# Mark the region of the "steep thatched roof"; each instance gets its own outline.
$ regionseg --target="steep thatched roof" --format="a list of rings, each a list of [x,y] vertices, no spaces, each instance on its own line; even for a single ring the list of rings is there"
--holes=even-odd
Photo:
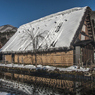
[[[80,31],[79,26],[81,29],[84,22],[84,19],[83,19],[88,9],[91,9],[88,7],[76,7],[78,8],[74,8],[60,12],[47,16],[42,18],[20,26],[15,34],[5,45],[1,50],[3,52],[10,51],[25,51],[37,49],[47,49],[55,47],[55,48],[62,47],[66,47],[70,48],[74,39],[76,32],[80,32],[81,30]],[[81,24],[81,28],[80,26]]]

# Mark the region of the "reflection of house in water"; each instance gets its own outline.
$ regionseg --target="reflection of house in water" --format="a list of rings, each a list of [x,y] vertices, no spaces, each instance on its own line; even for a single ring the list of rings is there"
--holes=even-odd
[[[18,94],[23,95],[31,95],[32,94],[31,87],[32,86],[29,86],[19,83],[13,81],[5,80],[1,79],[0,82],[0,91],[4,92],[8,92],[12,94],[13,95],[13,94],[20,95]]]
[[[34,94],[41,95],[49,95],[47,94],[52,95],[52,94],[57,95],[59,94],[60,95],[65,95],[63,94],[68,95],[66,94],[70,95],[68,94],[73,95],[84,95],[84,94],[88,95],[94,92],[94,94],[91,95],[94,95],[95,94],[94,90],[95,88],[95,83],[93,82],[85,81],[87,82],[81,81],[75,81],[63,80],[62,79],[63,85],[64,83],[63,88],[58,88],[61,90],[57,90],[59,89],[53,87],[53,88],[52,90],[51,86],[47,86],[43,84],[44,82],[42,83],[41,81],[39,85],[37,84],[32,84],[30,83],[28,82],[29,84],[24,83],[21,83],[19,80],[18,82],[11,80],[13,81],[5,80],[1,79],[0,82],[0,91],[5,92],[10,92],[8,93],[19,95],[17,94],[24,95],[30,95]],[[31,84],[32,85],[28,85],[30,84]],[[61,84],[56,84],[59,85]]]
[[[51,88],[44,86],[42,84],[39,86],[31,84],[30,86],[24,83],[17,82],[13,81],[5,80],[1,79],[0,82],[0,91],[7,92],[12,93],[10,94],[23,95],[33,95],[31,94],[36,95],[34,94],[41,95],[49,95],[47,94],[52,95],[52,94],[56,95],[60,94],[60,92]],[[62,89],[61,94],[61,95],[65,94],[74,93],[72,92],[73,90],[72,91],[68,90],[71,88],[68,88],[70,86],[67,85],[67,89],[65,91],[66,85],[63,86],[65,86],[64,88],[64,92]],[[70,82],[71,81],[68,81],[68,85]],[[65,82],[64,80],[64,85],[65,83]],[[72,84],[72,81],[71,82]]]
[[[64,11],[47,16],[42,18],[23,25],[19,27],[17,31],[13,37],[5,44],[1,50],[1,51],[5,58],[4,59],[9,62],[15,61],[14,62],[18,63],[18,62],[27,64],[28,63],[34,64],[53,65],[59,65],[68,66],[76,64],[79,62],[86,64],[86,63],[90,61],[94,62],[94,46],[93,48],[94,42],[94,32],[91,18],[91,14],[92,10],[88,7],[85,7],[81,8],[75,8]]]
[[[81,95],[82,86],[81,82],[79,82],[75,81],[74,84],[74,91],[75,95]]]
[[[86,94],[90,92],[91,94],[95,88],[95,82],[93,81],[88,81],[78,80],[76,81],[71,79],[69,80],[63,79],[65,78],[61,79],[56,79],[41,77],[33,76],[18,74],[14,74],[14,78],[13,76],[13,72],[12,74],[10,73],[8,73],[0,72],[0,77],[4,78],[5,80],[2,80],[1,78],[0,83],[0,91],[6,91],[4,92],[11,91],[13,92],[11,93],[17,93],[16,95],[18,95],[18,93],[22,93],[21,95],[32,95],[33,93],[37,93],[37,95],[49,95],[47,94],[51,95],[53,94],[55,95],[61,92],[62,93],[58,95],[70,95],[68,94],[73,95],[88,95],[90,94]],[[7,77],[9,79],[11,79],[11,81],[7,80],[6,81]],[[95,91],[94,94],[91,95],[94,95],[95,93]],[[12,81],[15,80],[17,81]],[[27,83],[29,84],[26,84]],[[92,89],[92,92],[91,91]],[[26,94],[23,94],[24,93]]]
[[[94,64],[95,62],[95,49],[94,51]]]

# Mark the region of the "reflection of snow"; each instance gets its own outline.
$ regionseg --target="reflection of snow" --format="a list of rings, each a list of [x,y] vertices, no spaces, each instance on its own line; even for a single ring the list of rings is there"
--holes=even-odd
[[[23,94],[14,94],[12,93],[12,95],[60,95],[60,94],[58,94],[59,92],[56,91],[53,91],[52,89],[45,87],[44,88],[40,86],[36,86],[36,87],[33,85],[31,84],[31,85],[29,85],[25,83],[21,83],[19,82],[20,83],[17,82],[12,80],[11,82],[10,80],[4,80],[4,79],[0,79],[1,82],[2,82],[2,87],[4,88],[4,87],[6,88],[12,90],[12,89],[15,89],[16,92],[18,92],[18,90],[24,92]],[[0,93],[0,95],[11,95],[11,94],[9,94],[4,92],[4,93]],[[11,88],[13,88],[11,89]],[[11,92],[10,93],[11,93]],[[63,95],[63,94],[62,95]]]
[[[5,92],[0,92],[0,95],[11,95]]]
[[[38,70],[38,69],[49,70],[47,71],[51,70],[52,70],[52,71],[56,69],[57,68],[53,66],[47,66],[37,65],[37,68],[33,65],[26,65],[20,64],[22,65],[18,64],[16,64],[12,65],[14,64],[10,64],[4,65],[6,64],[0,64],[0,66],[9,67],[14,67],[21,68],[34,69]],[[79,70],[78,67],[79,66],[71,66],[67,68],[63,68],[57,67],[58,70],[59,68],[59,71],[83,71],[84,72],[89,70],[89,68],[82,68],[81,66]]]
[[[26,93],[25,95],[27,94],[30,95],[32,94],[33,90],[32,91],[33,85],[32,86],[32,87],[25,84],[19,83],[15,81],[6,80],[2,79],[0,79],[0,80],[2,83],[2,88],[6,89],[6,88],[10,90],[12,88],[13,90],[13,88],[17,91],[18,90],[23,92]],[[4,95],[8,95],[10,94],[6,94]],[[1,95],[1,94],[0,93],[0,95]],[[13,94],[12,93],[12,95],[13,95]],[[14,95],[15,95],[15,94],[14,93]]]

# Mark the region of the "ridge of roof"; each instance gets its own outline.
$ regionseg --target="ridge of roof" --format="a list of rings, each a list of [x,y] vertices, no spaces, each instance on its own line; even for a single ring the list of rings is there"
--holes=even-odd
[[[80,10],[85,9],[89,6],[84,6],[86,7],[77,7],[69,9],[59,12],[52,14],[49,15],[38,19],[25,24],[24,24],[19,27],[22,27],[24,25],[31,24],[42,21],[43,20],[47,19],[51,17],[58,16],[56,15],[61,15],[62,14],[63,15],[67,13],[69,13]]]

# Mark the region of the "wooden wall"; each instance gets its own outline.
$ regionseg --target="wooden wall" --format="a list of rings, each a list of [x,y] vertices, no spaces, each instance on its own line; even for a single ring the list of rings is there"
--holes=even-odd
[[[94,62],[94,49],[92,45],[90,44],[82,48],[82,60],[84,63],[85,64],[89,64],[90,65],[92,60],[93,64]]]
[[[5,61],[8,61],[9,63],[13,61],[12,60],[11,55],[6,56],[5,54]]]
[[[37,63],[37,64],[46,65],[50,65],[59,66],[57,65],[64,66],[72,66],[73,64],[73,50],[71,51],[69,51],[65,53],[66,52],[58,52],[50,53],[42,54],[38,54],[36,55]],[[31,64],[35,64],[35,55],[31,54],[15,54],[14,58],[14,62],[17,63]],[[11,62],[12,60],[12,59],[11,55],[6,55],[6,61]]]

